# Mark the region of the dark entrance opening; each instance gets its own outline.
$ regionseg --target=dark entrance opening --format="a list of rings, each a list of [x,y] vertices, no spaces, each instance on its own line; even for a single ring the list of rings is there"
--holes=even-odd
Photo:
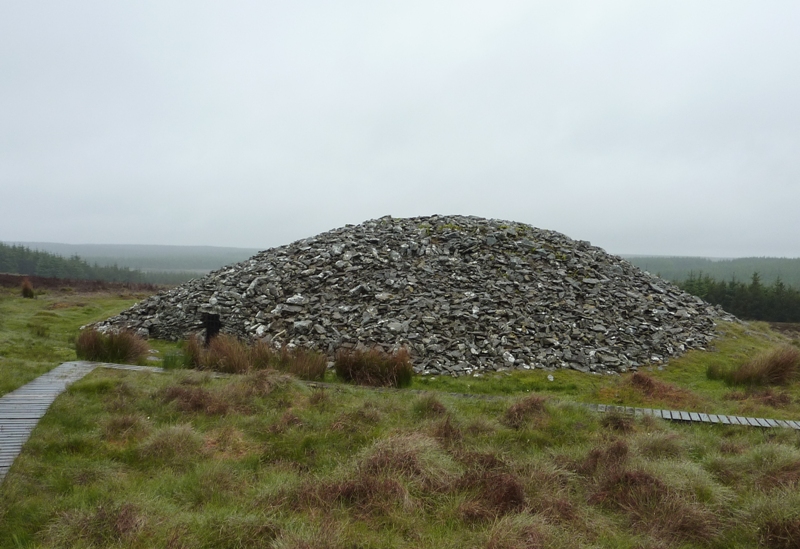
[[[218,335],[222,326],[219,314],[207,313],[201,313],[201,319],[205,332],[205,346],[207,347],[212,339]]]

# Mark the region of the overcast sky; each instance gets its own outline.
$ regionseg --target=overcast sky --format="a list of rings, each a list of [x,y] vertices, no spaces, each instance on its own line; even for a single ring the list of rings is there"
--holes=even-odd
[[[409,1],[396,2],[136,1],[0,1],[0,240],[94,243],[189,244],[266,248],[384,215],[466,214],[520,221],[589,241],[613,253],[721,256],[800,256],[800,1],[468,2]]]

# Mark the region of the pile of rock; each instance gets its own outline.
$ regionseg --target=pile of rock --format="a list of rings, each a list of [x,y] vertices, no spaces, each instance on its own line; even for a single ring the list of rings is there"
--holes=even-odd
[[[734,318],[680,289],[582,241],[520,223],[463,216],[434,216],[402,219],[388,217],[338,229],[259,253],[250,259],[149,298],[97,326],[102,329],[130,328],[145,336],[175,340],[203,330],[202,318],[219,314],[223,331],[245,338],[262,338],[277,346],[288,344],[318,349],[332,354],[339,348],[379,345],[388,350],[406,346],[412,356],[418,373],[466,374],[509,368],[572,368],[587,372],[623,372],[646,363],[660,363],[691,348],[703,348],[715,335],[715,320]]]

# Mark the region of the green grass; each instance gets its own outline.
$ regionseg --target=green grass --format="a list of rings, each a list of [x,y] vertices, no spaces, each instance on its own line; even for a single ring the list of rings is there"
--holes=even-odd
[[[162,374],[97,369],[60,396],[40,423],[0,488],[0,547],[271,547],[282,548],[483,547],[488,548],[795,547],[800,537],[800,438],[795,431],[675,424],[652,419],[605,416],[590,413],[573,402],[595,402],[799,418],[800,393],[796,382],[778,390],[786,399],[734,388],[705,376],[711,363],[730,369],[785,341],[762,326],[729,324],[713,353],[692,352],[662,368],[644,366],[638,376],[594,376],[572,371],[503,372],[478,378],[414,377],[410,389],[376,391],[337,382],[329,371],[324,379],[335,386],[317,390],[287,374],[268,370],[222,378],[184,368],[178,344],[150,341],[171,370]],[[123,297],[52,295],[30,300],[3,295],[0,322],[0,363],[5,369],[10,352],[25,375],[75,357],[70,342],[80,324],[115,313],[129,304]],[[470,398],[449,393],[491,395],[495,398]]]
[[[220,379],[186,369],[163,374],[97,370],[62,394],[42,421],[0,490],[0,540],[14,540],[22,547],[566,547],[757,547],[764,528],[791,529],[799,519],[800,443],[795,433],[728,427],[674,425],[645,418],[628,421],[624,427],[571,404],[549,399],[471,399],[439,394],[408,395],[405,391],[378,392],[344,385],[320,393],[284,374],[266,372]]]
[[[62,362],[76,359],[73,342],[80,326],[115,314],[139,300],[135,295],[88,295],[65,292],[39,293],[35,299],[23,299],[18,289],[0,288],[0,395],[11,391],[43,374]]]

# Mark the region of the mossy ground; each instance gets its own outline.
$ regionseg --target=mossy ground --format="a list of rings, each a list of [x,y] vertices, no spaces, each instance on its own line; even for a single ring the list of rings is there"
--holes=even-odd
[[[411,389],[427,389],[426,394],[399,390],[376,391],[342,384],[320,391],[281,373],[267,372],[216,379],[206,373],[178,369],[162,374],[97,370],[60,395],[34,432],[0,489],[0,547],[275,547],[281,548],[476,547],[499,548],[566,547],[795,547],[800,540],[800,437],[792,430],[673,424],[653,419],[595,415],[570,402],[602,402],[671,408],[676,398],[688,409],[735,412],[752,405],[765,417],[798,417],[798,384],[777,390],[790,395],[775,407],[759,396],[730,396],[739,391],[705,377],[705,369],[713,360],[736,364],[781,339],[762,326],[726,325],[713,353],[691,353],[660,370],[643,371],[659,390],[648,397],[648,383],[631,383],[632,376],[589,376],[572,371],[540,372],[516,372],[480,378],[416,378]],[[86,304],[54,307],[3,296],[0,353],[29,373],[75,357],[68,342],[80,324],[118,312],[129,303],[120,297],[75,297]],[[28,322],[40,311],[60,311],[64,316],[53,317],[40,354],[24,354]],[[464,398],[447,392],[492,394],[497,398]],[[178,346],[152,341],[164,357]],[[52,303],[70,303],[66,296],[51,296]]]

